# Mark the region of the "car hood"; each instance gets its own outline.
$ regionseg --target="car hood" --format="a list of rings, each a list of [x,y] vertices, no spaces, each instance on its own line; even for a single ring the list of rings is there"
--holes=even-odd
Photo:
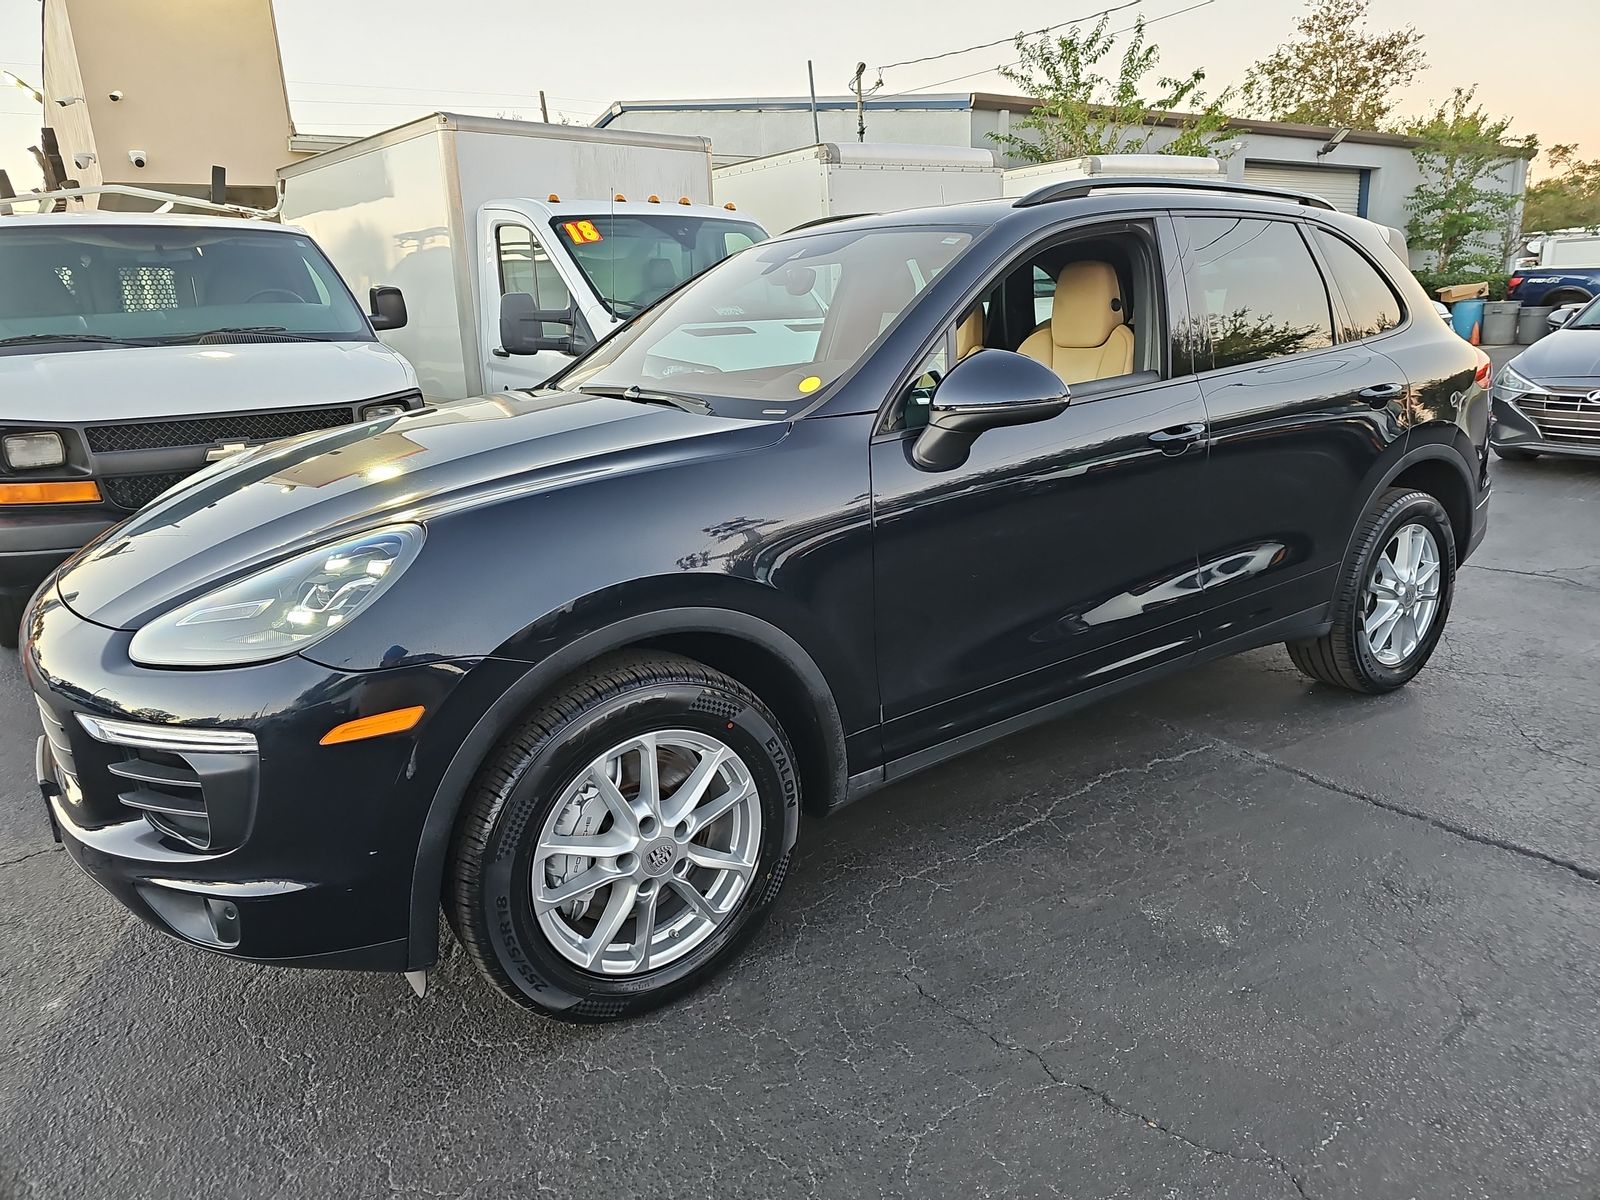
[[[548,392],[461,401],[416,413],[299,437],[251,450],[208,468],[107,534],[68,564],[57,581],[61,597],[78,615],[107,627],[131,629],[204,591],[300,550],[386,524],[427,521],[450,512],[615,475],[745,450],[779,439],[787,427],[781,423],[723,418],[624,400]]]
[[[347,404],[416,387],[415,377],[399,354],[380,342],[292,342],[74,349],[0,355],[0,420],[81,422],[176,417],[254,410]]]
[[[1600,387],[1600,329],[1563,329],[1552,332],[1529,347],[1511,362],[1512,368],[1534,382],[1569,385],[1593,382]]]

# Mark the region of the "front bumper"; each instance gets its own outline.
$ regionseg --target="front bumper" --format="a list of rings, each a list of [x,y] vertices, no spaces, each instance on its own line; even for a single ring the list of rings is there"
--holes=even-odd
[[[1512,400],[1496,395],[1491,403],[1490,443],[1502,449],[1589,458],[1600,458],[1600,404],[1578,401],[1576,397],[1553,395],[1549,398],[1571,406],[1571,411],[1539,411],[1536,417]]]
[[[0,592],[31,593],[50,572],[105,530],[129,515],[105,505],[67,505],[56,507],[45,506],[0,512]]]
[[[413,875],[424,819],[455,748],[497,693],[494,661],[480,674],[474,661],[452,661],[372,672],[341,672],[295,657],[249,667],[212,670],[153,670],[134,665],[125,653],[132,634],[96,626],[69,611],[52,588],[34,600],[22,659],[46,734],[39,757],[40,784],[53,824],[74,861],[139,917],[180,940],[228,955],[276,964],[399,971],[429,965],[407,961]],[[230,730],[254,736],[255,754],[233,749],[141,750],[92,736],[93,717],[169,734],[198,730]],[[324,747],[318,741],[330,728],[353,718],[416,704],[428,710],[420,725],[407,733]],[[192,811],[197,800],[202,811],[198,835]]]

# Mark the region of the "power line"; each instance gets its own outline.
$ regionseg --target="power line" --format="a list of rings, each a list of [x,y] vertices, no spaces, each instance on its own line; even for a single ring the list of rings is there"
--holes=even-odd
[[[958,49],[877,66],[874,70],[880,74],[889,69],[942,59],[979,50],[1014,43],[1018,38],[1036,36],[1103,16],[1137,6],[1142,0],[1126,0],[1126,2],[1100,11],[1030,31],[1023,31],[1003,38]]]
[[[1020,65],[1021,59],[1011,62],[899,91],[885,94],[885,98],[889,97],[913,94],[964,80],[994,73],[1006,68]],[[1148,26],[1213,4],[1217,0],[1198,0],[1198,2],[1181,9],[1176,10],[1142,21],[1143,25]],[[1127,32],[1137,27],[1137,23],[1111,31],[1112,36]]]

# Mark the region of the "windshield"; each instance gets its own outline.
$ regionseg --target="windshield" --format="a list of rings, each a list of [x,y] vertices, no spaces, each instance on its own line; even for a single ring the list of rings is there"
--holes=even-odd
[[[1571,329],[1589,329],[1600,328],[1600,302],[1593,301],[1575,313],[1564,327]]]
[[[370,326],[333,269],[309,237],[284,231],[177,225],[66,224],[0,227],[0,354],[51,348],[84,349],[123,342],[145,345],[191,342],[203,336],[208,345],[242,339],[246,334],[214,331],[249,330],[252,338],[271,331],[318,340],[372,340]]]
[[[671,392],[711,402],[714,411],[728,411],[719,399],[757,401],[760,409],[740,415],[781,418],[811,402],[812,396],[860,361],[923,290],[973,240],[970,232],[943,227],[852,229],[790,237],[745,250],[697,279],[605,342],[558,381],[562,389],[598,390],[636,388]]]
[[[733,253],[768,238],[763,228],[749,221],[700,216],[683,216],[666,210],[659,215],[563,215],[551,221],[556,236],[566,243],[586,280],[613,314],[624,320],[636,314],[686,280],[719,263]]]

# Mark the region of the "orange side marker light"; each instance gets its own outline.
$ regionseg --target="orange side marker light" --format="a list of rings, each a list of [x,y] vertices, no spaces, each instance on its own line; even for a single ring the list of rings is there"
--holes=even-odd
[[[417,725],[424,713],[424,706],[412,706],[357,719],[336,726],[328,731],[320,740],[320,744],[325,746],[362,740],[410,730]]]

